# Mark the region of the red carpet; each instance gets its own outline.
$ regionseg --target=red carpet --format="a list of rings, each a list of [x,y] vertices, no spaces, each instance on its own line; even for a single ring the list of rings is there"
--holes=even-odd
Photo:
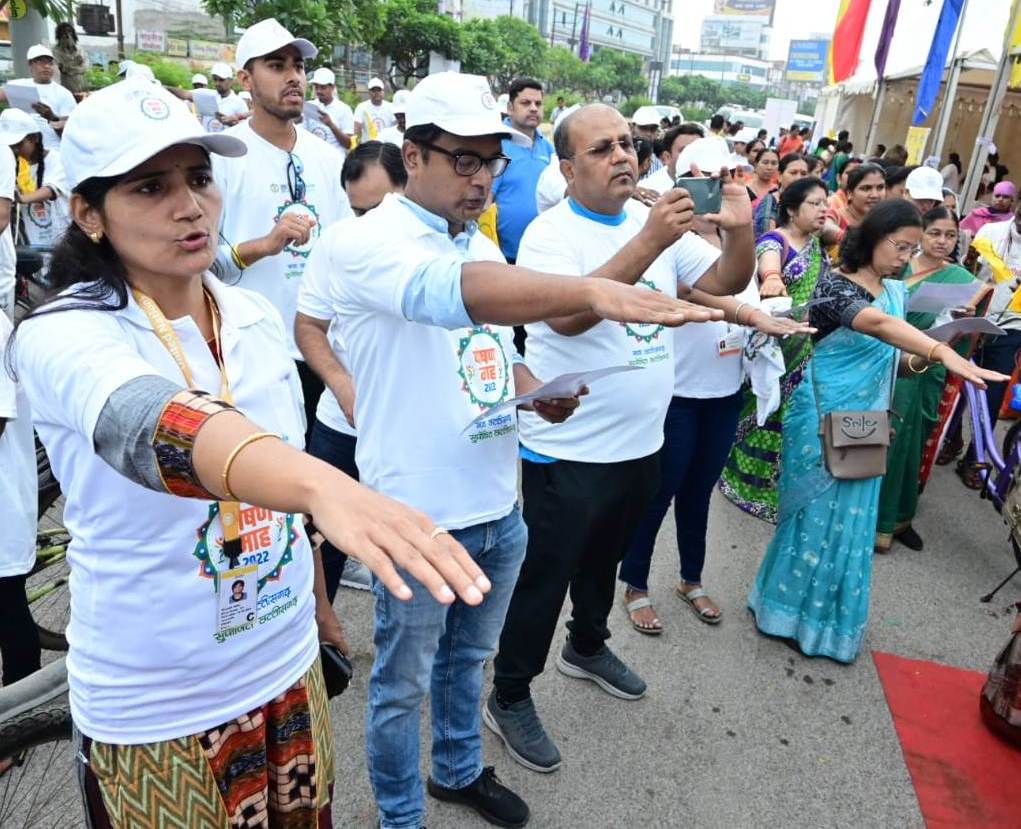
[[[873,651],[873,656],[928,829],[996,827],[1002,829],[1021,827],[1021,753],[987,730],[979,714],[978,697],[985,678],[984,674],[930,662],[907,659],[890,654]]]

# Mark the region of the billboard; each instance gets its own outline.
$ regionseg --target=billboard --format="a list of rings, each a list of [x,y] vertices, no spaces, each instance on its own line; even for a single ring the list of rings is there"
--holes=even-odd
[[[817,83],[821,83],[825,81],[830,40],[791,40],[790,45],[785,78],[789,81]]]
[[[771,20],[773,15],[775,0],[714,0],[714,14],[721,15],[744,15],[765,17]]]
[[[708,17],[703,20],[700,43],[702,51],[719,52],[751,52],[757,55],[762,50],[764,33],[768,26],[768,21],[762,18],[748,17],[730,17],[721,15]]]

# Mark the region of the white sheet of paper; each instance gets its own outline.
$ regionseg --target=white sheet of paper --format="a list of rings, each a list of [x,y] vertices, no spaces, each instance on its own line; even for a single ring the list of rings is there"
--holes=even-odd
[[[957,284],[924,282],[909,298],[907,308],[908,312],[919,312],[940,313],[948,309],[965,306],[978,290],[981,284],[977,279],[969,283]]]
[[[969,317],[959,319],[928,329],[925,333],[934,339],[943,342],[948,342],[956,336],[976,334],[1003,335],[1007,332],[984,317]]]
[[[8,102],[10,106],[20,109],[30,114],[34,114],[35,110],[32,108],[32,104],[40,101],[38,90],[34,84],[26,84],[14,82],[7,82],[3,87]]]
[[[582,387],[589,385],[597,380],[614,374],[642,369],[642,366],[623,365],[593,370],[563,374],[544,384],[533,391],[501,402],[482,412],[465,427],[465,432],[476,423],[508,409],[537,400],[573,397],[577,395]]]
[[[214,90],[207,90],[200,89],[192,91],[192,97],[198,116],[215,116],[218,110],[219,94]]]
[[[306,101],[303,106],[303,117],[307,120],[321,121],[321,110],[317,102],[311,101]]]

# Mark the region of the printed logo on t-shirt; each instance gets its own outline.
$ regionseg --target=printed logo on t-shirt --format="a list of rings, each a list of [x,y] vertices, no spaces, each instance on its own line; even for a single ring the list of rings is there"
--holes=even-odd
[[[507,399],[510,388],[511,367],[502,344],[500,334],[487,326],[477,326],[458,336],[457,353],[462,390],[468,395],[472,406],[483,411]],[[483,418],[474,422],[468,433],[468,438],[473,444],[514,433],[515,427],[515,415],[510,412],[499,412],[488,418]]]
[[[210,119],[207,125],[207,131],[215,133],[222,132],[225,128],[223,124],[219,119],[214,117]]]
[[[665,326],[658,324],[635,323],[618,323],[623,325],[628,335],[641,343],[649,344],[658,338]],[[654,283],[644,278],[639,278],[637,285],[643,286],[655,291],[660,292]]]
[[[618,323],[623,326],[628,336],[637,342],[638,346],[632,348],[628,361],[628,365],[645,367],[669,359],[670,355],[667,346],[659,336],[665,327],[659,324],[633,323]],[[655,291],[659,290],[654,283],[644,278],[640,278],[636,284],[641,285]]]
[[[28,218],[33,225],[41,229],[48,229],[52,227],[52,223],[51,212],[48,204],[41,202],[30,204],[27,213]]]
[[[332,133],[320,122],[309,130],[312,134],[321,139],[328,142],[332,136]]]
[[[307,259],[314,245],[320,234],[320,226],[317,212],[314,206],[303,201],[285,202],[277,211],[278,218],[288,214],[294,214],[305,217],[311,225],[311,230],[308,241],[301,246],[291,242],[283,250],[293,256]],[[300,272],[292,274],[289,270],[286,277],[301,276]]]
[[[282,616],[297,606],[299,597],[291,587],[274,589],[287,565],[293,561],[293,549],[299,535],[294,525],[294,515],[279,513],[259,507],[243,505],[240,511],[240,535],[241,551],[238,566],[256,566],[258,570],[257,590],[259,595],[257,616],[236,627],[216,632],[213,637],[221,644],[229,638]],[[231,569],[229,558],[224,552],[224,543],[217,501],[209,505],[208,519],[197,530],[198,542],[192,555],[200,561],[199,576],[214,581],[218,575]]]

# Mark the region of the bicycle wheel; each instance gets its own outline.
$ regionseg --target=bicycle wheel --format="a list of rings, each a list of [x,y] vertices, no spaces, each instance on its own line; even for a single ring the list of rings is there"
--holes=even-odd
[[[1016,445],[1021,437],[1021,418],[1013,423],[1007,432],[1003,440],[1002,449],[1002,457],[1004,461],[1008,463]]]
[[[0,762],[13,759],[14,763],[0,778],[0,826],[13,829],[24,827],[69,827],[82,825],[80,799],[75,779],[75,763],[70,741],[71,721],[67,698],[66,670],[61,658],[26,678],[0,690]]]
[[[65,634],[70,612],[69,567],[66,558],[66,548],[70,539],[63,527],[39,531],[37,538],[37,558],[36,563],[26,582],[26,589],[30,610],[38,628],[41,646],[48,650],[67,651],[68,645]]]

